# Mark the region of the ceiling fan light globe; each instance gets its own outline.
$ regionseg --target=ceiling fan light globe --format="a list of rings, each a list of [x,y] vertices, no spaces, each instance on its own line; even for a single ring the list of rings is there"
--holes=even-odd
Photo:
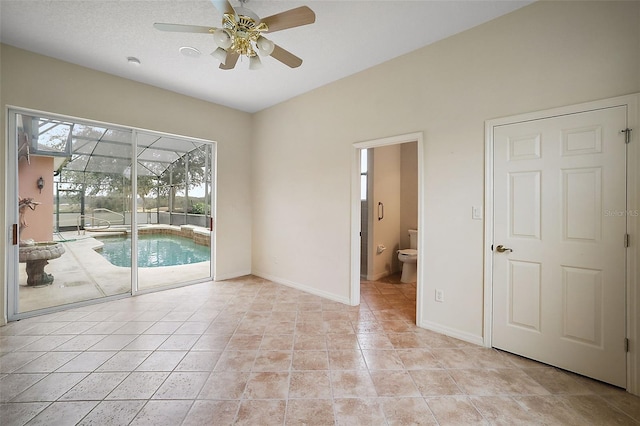
[[[232,40],[230,34],[226,31],[222,29],[216,29],[213,34],[214,42],[220,47],[224,49],[228,49],[232,44]]]
[[[216,50],[211,53],[211,57],[212,56],[217,59],[222,63],[226,63],[227,55],[227,51],[220,47],[219,46]]]
[[[256,70],[262,68],[262,63],[259,57],[260,56],[254,55],[249,58],[249,69],[252,70]]]
[[[256,43],[257,48],[259,53],[264,56],[270,56],[273,51],[275,47],[275,45],[272,41],[265,38],[261,36],[262,37],[259,37]]]

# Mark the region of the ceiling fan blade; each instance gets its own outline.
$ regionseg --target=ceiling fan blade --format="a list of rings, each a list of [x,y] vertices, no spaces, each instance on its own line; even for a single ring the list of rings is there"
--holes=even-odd
[[[219,68],[225,70],[233,69],[235,66],[238,60],[239,56],[239,54],[235,52],[229,52],[227,56],[226,62],[220,64]]]
[[[211,0],[211,1],[215,8],[223,14],[226,14],[235,15],[235,11],[231,4],[230,4],[228,0]]]
[[[269,29],[269,33],[299,26],[307,25],[315,22],[315,14],[308,6],[302,6],[297,8],[296,8],[280,13],[261,19],[261,22],[266,23]]]
[[[282,48],[275,44],[273,52],[269,55],[277,60],[292,68],[296,68],[300,66],[303,61],[298,57],[294,55],[288,51]]]
[[[154,23],[154,28],[163,31],[176,32],[199,33],[205,33],[209,34],[214,32],[216,28],[203,26],[189,25],[176,24],[160,23]]]

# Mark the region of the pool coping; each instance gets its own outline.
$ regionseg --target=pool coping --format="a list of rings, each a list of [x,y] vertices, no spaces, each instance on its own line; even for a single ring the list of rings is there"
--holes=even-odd
[[[196,244],[210,247],[211,243],[211,233],[208,229],[192,225],[178,225],[151,224],[138,228],[138,234],[143,235],[157,234],[162,235],[173,235],[182,237],[187,239],[191,239]],[[85,234],[89,236],[95,237],[99,236],[104,237],[112,237],[121,236],[126,233],[127,235],[131,234],[131,228],[118,228],[114,227],[109,230],[101,231],[86,229]]]

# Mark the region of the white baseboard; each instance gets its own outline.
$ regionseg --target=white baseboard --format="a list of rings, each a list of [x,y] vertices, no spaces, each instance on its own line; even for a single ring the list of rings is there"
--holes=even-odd
[[[384,272],[383,272],[371,275],[372,276],[367,276],[367,281],[377,281],[390,275],[391,275],[391,273],[386,271]]]
[[[240,277],[243,276],[250,275],[252,274],[251,270],[246,270],[244,271],[240,271],[231,273],[221,274],[216,274],[214,278],[214,281],[222,281]]]
[[[472,334],[455,329],[450,328],[437,323],[435,323],[428,321],[420,321],[418,326],[441,334],[461,340],[477,345],[484,346],[484,341],[482,337],[477,335]]]
[[[298,283],[284,279],[268,274],[263,273],[258,271],[253,271],[252,274],[261,278],[269,280],[275,283],[280,284],[308,293],[312,294],[331,300],[348,305],[351,303],[348,297],[341,297],[331,293],[325,292],[321,290]]]

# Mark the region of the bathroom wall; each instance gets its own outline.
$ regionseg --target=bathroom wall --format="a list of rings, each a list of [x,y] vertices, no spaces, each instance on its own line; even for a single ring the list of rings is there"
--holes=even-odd
[[[370,219],[370,226],[366,227],[372,231],[371,246],[365,246],[363,237],[362,257],[361,262],[367,255],[374,260],[368,271],[368,279],[379,279],[392,273],[401,271],[403,265],[398,261],[396,251],[401,248],[408,248],[410,244],[408,233],[408,229],[417,229],[418,217],[418,177],[417,142],[370,149],[370,171],[369,175],[371,180],[370,196],[371,202],[362,202],[362,220],[364,225]],[[378,221],[378,202],[383,202],[385,219]],[[384,244],[387,250],[381,254],[376,252],[378,244]]]
[[[399,270],[399,262],[397,258],[397,252],[400,242],[401,178],[401,150],[400,145],[373,148],[373,166],[370,172],[372,176],[372,187],[373,195],[370,206],[372,213],[372,233],[370,237],[369,258],[369,280],[378,280]],[[381,245],[387,248],[382,253],[378,253],[377,247]],[[383,218],[379,221],[379,215],[383,214]],[[379,207],[380,202],[383,206]]]
[[[400,248],[406,248],[410,247],[408,229],[417,229],[418,223],[418,155],[417,142],[412,142],[406,143],[400,145],[401,149],[401,168],[400,211],[401,215],[400,220]]]

